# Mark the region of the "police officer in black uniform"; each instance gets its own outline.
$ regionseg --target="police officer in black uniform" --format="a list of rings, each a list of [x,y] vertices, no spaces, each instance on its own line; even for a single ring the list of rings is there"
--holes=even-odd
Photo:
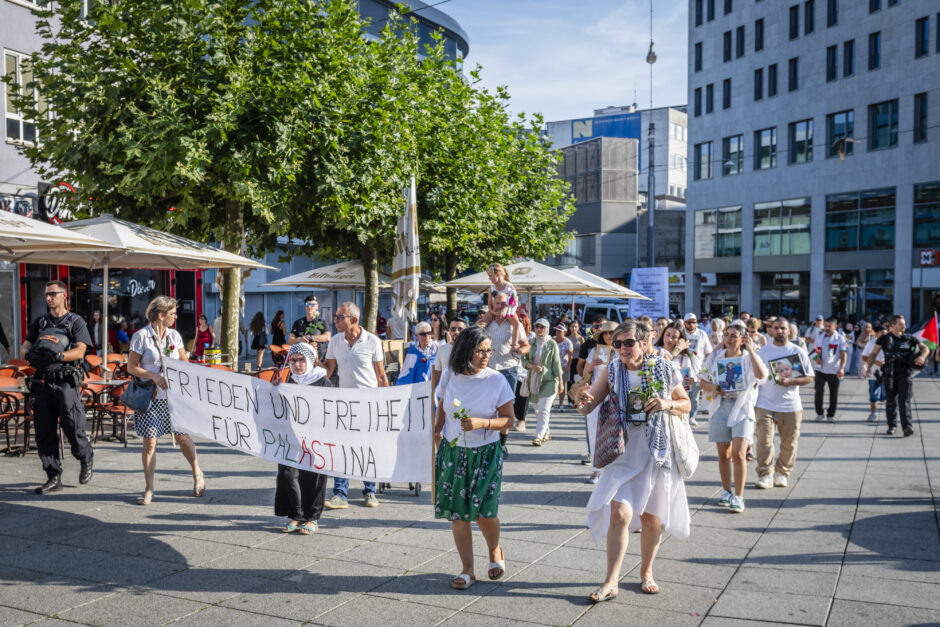
[[[49,312],[33,321],[22,347],[22,353],[36,371],[30,384],[30,390],[34,398],[33,419],[39,455],[48,479],[44,485],[35,489],[36,494],[45,494],[61,490],[62,467],[59,452],[59,425],[70,442],[72,455],[81,462],[79,483],[87,484],[93,476],[93,449],[85,433],[85,412],[80,396],[80,387],[83,376],[81,361],[92,342],[85,321],[67,309],[67,286],[62,281],[51,281],[45,284],[45,296]]]
[[[882,368],[886,398],[887,435],[893,435],[896,431],[896,426],[899,412],[904,438],[913,435],[911,404],[914,370],[923,367],[929,351],[928,347],[911,334],[905,333],[906,323],[903,315],[895,314],[889,318],[888,325],[889,332],[879,337],[867,363],[874,363],[880,352],[884,351],[884,364]]]

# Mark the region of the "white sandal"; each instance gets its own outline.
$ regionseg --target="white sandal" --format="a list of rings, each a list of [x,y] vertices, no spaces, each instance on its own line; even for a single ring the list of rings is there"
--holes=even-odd
[[[461,573],[454,577],[451,583],[451,588],[459,590],[464,590],[472,586],[477,581],[475,577],[465,573]]]
[[[489,579],[494,581],[500,579],[505,573],[505,554],[501,546],[498,546],[502,559],[495,561],[489,562],[488,575]],[[500,571],[494,576],[489,573],[489,572],[495,570]]]

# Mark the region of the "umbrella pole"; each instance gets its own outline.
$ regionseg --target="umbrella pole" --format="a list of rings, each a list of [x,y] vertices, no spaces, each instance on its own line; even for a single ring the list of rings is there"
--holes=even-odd
[[[99,349],[104,360],[105,368],[107,368],[108,340],[108,318],[109,312],[108,308],[109,266],[104,264],[102,274],[103,279],[102,294],[102,307],[101,336]]]

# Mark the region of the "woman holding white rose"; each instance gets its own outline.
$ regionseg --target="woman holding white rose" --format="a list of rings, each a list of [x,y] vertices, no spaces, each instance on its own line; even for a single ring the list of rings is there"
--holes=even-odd
[[[436,484],[435,517],[450,520],[455,543],[462,563],[462,570],[450,583],[454,589],[466,589],[475,583],[471,522],[476,521],[487,543],[490,562],[487,575],[490,580],[498,580],[505,572],[505,554],[499,545],[500,527],[497,515],[502,475],[503,457],[498,433],[512,424],[514,394],[504,376],[487,366],[493,352],[489,336],[483,328],[474,326],[462,331],[454,343],[448,366],[443,372],[436,394],[439,400],[434,428],[435,441],[439,446],[436,458]]]
[[[630,319],[616,328],[612,345],[618,357],[601,368],[601,374],[589,390],[582,390],[578,398],[581,414],[594,410],[610,394],[624,421],[624,452],[603,468],[586,509],[587,524],[597,545],[606,537],[607,567],[605,580],[587,599],[594,604],[617,597],[621,566],[627,548],[629,532],[641,528],[641,590],[649,595],[661,591],[653,578],[652,567],[660,543],[663,525],[672,536],[684,538],[690,534],[690,517],[684,483],[673,459],[667,414],[682,415],[690,411],[691,403],[683,385],[679,371],[662,356],[647,356],[652,331],[644,325]],[[638,413],[630,412],[631,403],[639,396],[643,405]]]

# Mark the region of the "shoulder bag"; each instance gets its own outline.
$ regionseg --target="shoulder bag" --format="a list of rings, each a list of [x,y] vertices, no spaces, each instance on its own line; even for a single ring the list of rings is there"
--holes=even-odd
[[[607,397],[601,404],[598,411],[598,421],[593,459],[593,465],[597,468],[603,468],[611,463],[625,452],[626,436],[623,420],[623,414],[620,407],[616,373],[619,368],[610,366],[608,375],[609,385],[609,391]]]
[[[669,414],[669,421],[670,437],[672,445],[673,458],[677,471],[683,479],[690,479],[697,468],[699,461],[700,453],[691,428],[686,417]]]
[[[156,383],[150,380],[140,378],[136,376],[132,376],[131,381],[127,386],[121,397],[122,403],[137,413],[144,413],[148,411],[149,407],[157,392],[157,388]],[[163,369],[163,349],[161,343],[157,340],[156,335],[152,333],[152,337],[160,357],[161,373]]]

